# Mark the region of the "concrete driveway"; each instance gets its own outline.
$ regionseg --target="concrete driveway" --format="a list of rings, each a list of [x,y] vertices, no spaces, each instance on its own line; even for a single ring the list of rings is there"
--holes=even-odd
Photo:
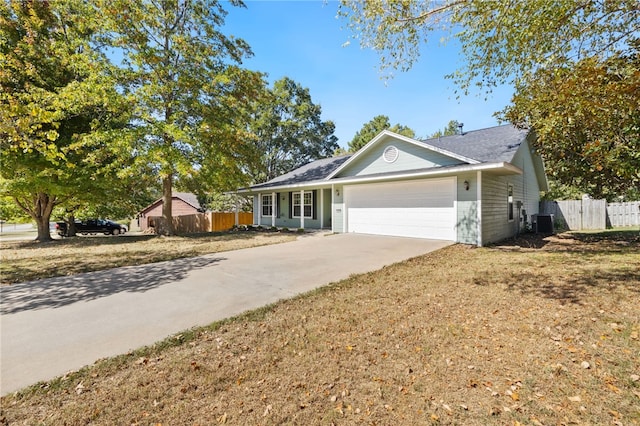
[[[316,234],[302,237],[293,242],[213,254],[199,257],[35,281],[0,288],[0,393],[4,395],[42,380],[47,380],[92,363],[98,359],[115,355],[158,341],[170,335],[195,326],[204,325],[299,294],[358,273],[370,271],[447,246],[451,242],[417,239],[351,234],[328,235]]]

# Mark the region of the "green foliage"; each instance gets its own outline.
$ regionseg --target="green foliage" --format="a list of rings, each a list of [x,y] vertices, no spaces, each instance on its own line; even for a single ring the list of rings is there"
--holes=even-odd
[[[198,195],[198,201],[204,209],[219,212],[235,212],[236,208],[242,212],[251,212],[253,209],[253,200],[250,198],[235,194],[223,193],[211,193],[209,194],[204,194]]]
[[[7,222],[20,223],[29,222],[31,218],[21,209],[19,207],[11,197],[5,196],[0,196],[0,220]]]
[[[354,137],[349,143],[349,152],[356,152],[370,141],[377,135],[384,130],[388,130],[411,138],[415,137],[415,132],[409,127],[399,124],[391,125],[388,117],[384,115],[378,115],[368,122],[364,124],[360,131],[358,131]]]
[[[425,2],[417,0],[391,0],[366,2],[355,0],[342,0],[339,15],[349,18],[349,26],[363,46],[379,51],[382,68],[409,69],[419,57],[421,45],[439,30],[446,30],[460,42],[464,64],[451,76],[464,94],[475,88],[489,92],[500,84],[513,84],[517,90],[511,107],[503,115],[519,125],[532,127],[538,135],[536,147],[544,158],[551,175],[562,185],[579,188],[595,197],[611,198],[637,191],[639,179],[638,141],[639,125],[637,39],[640,32],[640,10],[637,1],[619,0],[574,1],[520,0],[505,2],[478,0],[447,0],[440,2]]]
[[[49,240],[49,217],[56,206],[70,202],[78,202],[97,190],[98,185],[108,180],[111,185],[122,170],[120,161],[129,139],[123,129],[128,123],[129,102],[117,91],[107,60],[93,49],[97,25],[96,10],[82,0],[59,0],[46,2],[32,2],[14,1],[0,5],[0,88],[0,158],[2,165],[0,172],[3,178],[2,194],[13,198],[19,207],[36,221],[38,228],[38,240]]]
[[[433,133],[430,137],[431,138],[435,138],[443,136],[447,136],[454,135],[458,133],[458,126],[461,124],[456,120],[451,120],[443,130],[439,130]]]
[[[237,65],[252,52],[243,40],[225,35],[220,31],[227,13],[220,2],[213,0],[195,0],[187,2],[172,0],[159,2],[148,0],[98,0],[110,45],[124,54],[124,71],[120,74],[123,87],[134,96],[136,126],[143,136],[137,149],[139,160],[154,166],[162,182],[163,194],[163,217],[172,217],[170,200],[175,179],[223,186],[242,178],[238,159],[254,141],[248,136],[246,119],[250,111],[246,108],[263,84],[261,74],[240,69]],[[239,0],[226,3],[234,6],[244,6]],[[173,229],[169,226],[166,233],[173,234]]]
[[[267,181],[316,159],[330,157],[338,147],[337,139],[334,135],[335,126],[332,121],[321,121],[321,106],[313,103],[309,90],[287,76],[273,83],[273,88],[267,91],[263,98],[259,100],[256,113],[250,128],[256,136],[255,152],[257,153],[256,161],[248,166],[248,173],[254,183]]]
[[[518,86],[513,105],[505,109],[505,117],[516,124],[537,129],[537,139],[534,144],[545,160],[548,174],[564,186],[573,187],[595,198],[605,198],[611,201],[626,195],[628,199],[640,186],[640,40],[634,43],[637,50],[629,56],[613,56],[603,61],[593,58],[587,58],[571,66],[552,69],[541,69],[535,74],[536,78],[525,86]]]

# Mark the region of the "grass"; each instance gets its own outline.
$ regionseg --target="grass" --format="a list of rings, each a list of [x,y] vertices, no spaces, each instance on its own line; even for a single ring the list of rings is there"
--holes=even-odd
[[[275,233],[238,232],[233,233],[199,234],[184,236],[165,237],[152,235],[109,237],[80,237],[55,240],[48,243],[39,243],[32,241],[3,241],[0,247],[0,284],[4,285],[44,278],[69,275],[118,267],[151,263],[195,256],[211,253],[290,241],[297,237],[291,235]]]
[[[157,345],[103,361],[72,374],[2,398],[0,424],[140,424],[463,424],[467,425],[640,424],[640,237],[635,233],[564,234],[540,239],[525,239],[484,249],[457,245],[367,274],[359,275],[295,298],[169,338]]]

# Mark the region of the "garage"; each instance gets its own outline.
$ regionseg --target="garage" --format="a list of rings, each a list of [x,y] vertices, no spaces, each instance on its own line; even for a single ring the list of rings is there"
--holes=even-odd
[[[344,186],[347,232],[448,240],[456,241],[455,189],[455,178],[421,180],[355,185]]]

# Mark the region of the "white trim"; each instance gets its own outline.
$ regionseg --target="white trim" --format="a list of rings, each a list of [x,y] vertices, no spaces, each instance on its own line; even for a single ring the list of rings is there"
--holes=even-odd
[[[457,206],[458,200],[458,176],[454,176],[454,188],[453,211],[455,216],[454,225],[454,241],[458,243],[458,222],[459,224],[458,217],[458,204]]]
[[[320,229],[324,228],[323,227],[323,222],[324,216],[323,212],[324,208],[324,202],[323,197],[324,189],[320,189],[320,196],[319,209]],[[313,205],[312,208],[313,210]]]
[[[515,202],[514,189],[514,185],[511,183],[507,182],[507,219],[509,223],[514,222],[515,218],[514,210]],[[511,196],[510,197],[509,192],[511,192]],[[509,218],[509,215],[511,215],[511,218]],[[509,201],[509,197],[512,199],[510,200]]]
[[[482,235],[482,172],[477,170],[477,189],[476,193],[477,205],[477,245],[481,248],[483,244]]]
[[[328,180],[337,175],[362,155],[362,153],[369,150],[371,146],[376,144],[387,136],[433,151],[471,164],[479,164],[479,161],[430,145],[424,142],[413,139],[387,130],[383,130],[370,141],[336,169],[325,179]]]
[[[305,191],[301,189],[300,194],[300,228],[304,229],[304,221],[305,217],[304,212],[304,197]],[[292,199],[292,206],[293,210],[292,212],[292,216],[295,217],[295,204],[294,202],[295,194],[293,194]]]
[[[272,198],[272,213],[271,217],[272,221],[272,225],[270,226],[275,227],[276,225],[276,211],[277,201],[277,196],[275,192],[272,192],[271,196]]]
[[[382,157],[383,161],[387,163],[393,163],[397,160],[399,156],[399,152],[398,148],[393,145],[389,145],[383,150]]]
[[[263,191],[268,191],[276,189],[286,189],[309,188],[307,187],[317,188],[328,187],[334,183],[346,184],[357,183],[377,182],[388,180],[398,180],[407,179],[436,176],[440,176],[444,177],[451,176],[464,172],[502,170],[511,174],[523,174],[522,170],[508,162],[499,162],[497,163],[484,163],[471,165],[467,164],[463,165],[444,168],[439,168],[402,173],[379,176],[358,176],[354,177],[333,179],[331,182],[319,181],[289,185],[284,185],[261,188],[237,190],[238,193],[259,193]]]
[[[333,183],[331,186],[331,219],[332,217],[331,224],[331,232],[335,234],[335,221],[334,217],[335,213],[334,211],[335,205],[335,186]]]
[[[304,218],[313,220],[314,203],[313,202],[313,190],[300,190],[301,197],[301,201],[300,210],[301,215],[305,217]],[[304,198],[304,194],[311,194],[311,216],[304,216],[304,205],[305,207]],[[300,218],[301,216],[295,216],[295,204],[294,199],[297,192],[292,192],[291,209],[292,214],[292,218]]]

